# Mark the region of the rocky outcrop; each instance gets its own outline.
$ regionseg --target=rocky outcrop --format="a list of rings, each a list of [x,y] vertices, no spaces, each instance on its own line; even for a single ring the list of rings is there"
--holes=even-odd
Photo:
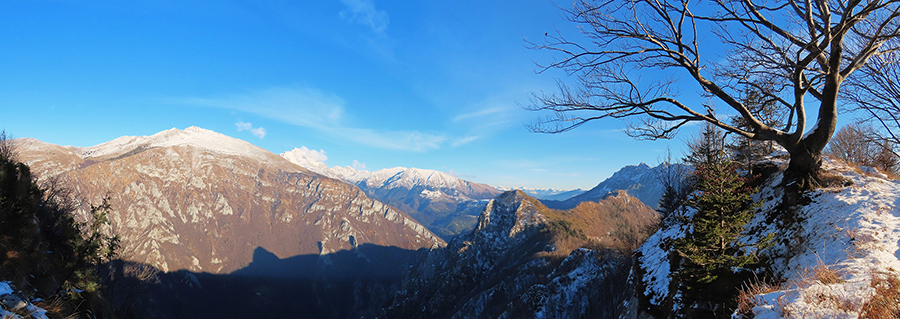
[[[44,181],[56,180],[92,203],[99,203],[104,196],[110,197],[112,230],[122,238],[121,256],[129,260],[150,264],[165,272],[183,269],[196,272],[228,273],[251,264],[255,248],[261,247],[281,258],[305,254],[326,254],[366,244],[407,249],[441,247],[444,242],[403,212],[370,198],[355,186],[308,171],[274,154],[245,142],[213,132],[193,127],[185,130],[168,130],[152,136],[124,137],[90,148],[61,147],[31,139],[15,140],[21,161],[29,164]]]
[[[656,212],[624,193],[592,205],[582,206],[577,210],[563,211],[552,210],[520,191],[508,191],[488,203],[471,233],[455,237],[445,248],[422,252],[418,263],[407,271],[392,304],[381,312],[380,318],[560,318],[611,317],[624,311],[626,294],[619,293],[629,287],[627,281],[631,258],[620,249],[613,249],[615,241],[598,237],[600,233],[613,236],[617,223],[638,229],[656,222]]]

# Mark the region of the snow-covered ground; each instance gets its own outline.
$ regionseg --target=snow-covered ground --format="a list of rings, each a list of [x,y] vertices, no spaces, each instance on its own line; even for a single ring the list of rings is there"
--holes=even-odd
[[[780,286],[761,291],[753,297],[755,318],[857,318],[868,301],[872,299],[875,289],[871,286],[875,276],[900,276],[900,181],[889,180],[885,175],[868,168],[857,169],[835,161],[825,160],[824,170],[835,179],[843,178],[844,182],[832,187],[817,189],[807,194],[811,202],[798,208],[795,223],[786,225],[772,221],[770,214],[779,204],[781,193],[775,186],[781,182],[781,173],[775,174],[762,188],[755,198],[763,201],[762,207],[746,228],[752,231],[740,240],[753,240],[772,232],[776,233],[776,245],[760,253],[771,257],[774,273],[785,281]],[[660,305],[664,299],[669,298],[669,261],[665,241],[683,236],[685,230],[682,226],[674,225],[656,232],[640,249],[645,294],[653,305]],[[676,297],[674,308],[679,308]]]
[[[871,299],[875,290],[870,286],[874,277],[885,275],[900,275],[900,195],[900,181],[892,181],[871,169],[863,168],[869,173],[860,173],[848,165],[827,160],[823,168],[830,173],[846,178],[852,184],[848,186],[837,186],[815,190],[809,196],[812,202],[802,207],[798,212],[799,226],[796,230],[784,233],[790,236],[788,245],[775,246],[770,253],[785,256],[775,260],[774,267],[787,282],[777,291],[756,296],[756,306],[753,310],[757,318],[857,318],[864,304]],[[839,275],[838,280],[822,280],[822,272]],[[772,195],[777,199],[779,194],[762,193],[762,198]],[[754,222],[758,224],[766,222],[758,217]],[[775,199],[766,203],[766,207],[774,205]],[[772,193],[772,188],[765,188]]]
[[[20,319],[24,317],[18,314],[22,313],[27,314],[26,318],[43,319],[47,319],[46,310],[33,305],[29,301],[21,299],[15,292],[15,290],[8,281],[2,281],[0,284],[0,318],[9,319]]]

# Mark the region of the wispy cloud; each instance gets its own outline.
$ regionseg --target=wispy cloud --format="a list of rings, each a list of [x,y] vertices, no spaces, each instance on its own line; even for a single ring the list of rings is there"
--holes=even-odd
[[[357,170],[362,170],[366,168],[366,164],[358,161],[357,160],[353,160],[352,163],[352,168],[353,168]]]
[[[267,131],[262,127],[254,128],[251,123],[247,123],[239,121],[240,122],[235,123],[239,132],[245,130],[249,131],[254,135],[261,139],[265,137],[267,133]]]
[[[476,135],[474,136],[469,136],[457,139],[454,139],[451,144],[453,146],[458,146],[463,145],[481,138],[481,136],[480,135]]]
[[[326,93],[316,89],[303,87],[277,87],[269,89],[249,92],[244,94],[235,94],[227,95],[217,98],[191,98],[178,100],[175,102],[203,106],[225,108],[252,113],[278,120],[291,124],[307,127],[332,126],[336,125],[343,115],[344,100],[334,94]]]
[[[228,109],[251,113],[288,124],[316,129],[323,133],[340,139],[347,140],[378,148],[411,151],[425,151],[439,148],[449,139],[441,134],[431,134],[414,131],[383,131],[367,128],[349,127],[344,124],[345,111],[344,109],[345,101],[336,95],[307,87],[280,87],[263,90],[253,91],[242,94],[235,94],[214,98],[193,98],[174,100],[175,103]],[[241,129],[250,125],[242,122],[238,124],[239,130],[249,130],[253,127]],[[265,130],[260,128],[253,134],[265,134]]]
[[[386,149],[417,151],[425,151],[439,148],[448,138],[442,135],[436,135],[423,133],[416,131],[391,131],[383,132],[370,129],[339,127],[332,127],[324,130],[329,134],[348,140],[375,147]]]
[[[387,28],[389,23],[389,16],[385,11],[376,9],[373,2],[370,0],[340,0],[348,8],[340,12],[341,17],[346,19],[349,21],[369,27],[376,33],[383,34]]]
[[[473,111],[473,112],[457,115],[453,120],[457,122],[464,120],[475,118],[480,118],[500,114],[507,111],[512,108],[508,107],[493,106],[489,107]]]
[[[499,132],[513,128],[521,127],[524,115],[522,111],[515,103],[516,98],[524,94],[518,89],[511,89],[499,93],[472,104],[460,107],[462,111],[449,119],[455,127],[460,127],[466,130],[465,138],[454,141],[454,145],[462,145],[481,138],[487,138]]]

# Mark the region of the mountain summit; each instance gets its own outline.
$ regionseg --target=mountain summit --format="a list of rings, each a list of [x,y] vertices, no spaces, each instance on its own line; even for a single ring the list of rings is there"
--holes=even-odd
[[[19,155],[44,180],[56,179],[93,203],[99,203],[104,196],[109,196],[114,212],[110,217],[114,231],[123,238],[123,258],[153,265],[165,271],[183,269],[216,273],[227,273],[248,265],[253,259],[253,253],[259,246],[281,258],[305,254],[326,254],[367,244],[412,249],[444,246],[443,241],[404,213],[368,197],[356,187],[309,171],[250,143],[208,130],[192,127],[183,130],[172,129],[149,136],[123,137],[92,147],[64,147],[29,139],[15,140]]]
[[[373,172],[346,167],[335,166],[330,168],[322,162],[306,155],[306,151],[295,149],[280,155],[295,164],[322,175],[342,180],[360,187],[369,196],[398,208],[425,225],[432,231],[446,239],[473,228],[478,215],[488,200],[498,195],[500,191],[490,186],[461,179],[446,173],[426,169],[397,167],[384,169]]]

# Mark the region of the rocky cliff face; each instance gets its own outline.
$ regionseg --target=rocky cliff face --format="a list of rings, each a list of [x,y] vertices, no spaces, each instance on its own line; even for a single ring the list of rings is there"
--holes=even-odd
[[[381,312],[381,318],[551,318],[613,317],[624,311],[628,277],[631,258],[622,253],[628,248],[611,249],[627,237],[623,228],[638,230],[636,237],[640,240],[649,235],[648,225],[656,223],[658,217],[654,211],[639,201],[623,193],[596,203],[590,203],[568,211],[552,210],[520,191],[509,191],[488,203],[471,233],[456,237],[444,248],[421,253],[419,262],[407,271],[392,304]]]
[[[21,161],[28,163],[43,180],[58,180],[91,202],[98,203],[105,196],[109,196],[114,212],[111,216],[113,230],[122,237],[122,256],[127,259],[152,265],[164,271],[183,269],[196,272],[228,273],[248,265],[253,259],[254,249],[261,247],[281,258],[304,254],[326,254],[367,244],[410,249],[440,247],[444,242],[404,213],[368,197],[356,187],[306,170],[274,154],[245,142],[206,130],[193,127],[183,130],[172,129],[152,136],[124,137],[89,148],[62,147],[30,139],[15,140]]]

